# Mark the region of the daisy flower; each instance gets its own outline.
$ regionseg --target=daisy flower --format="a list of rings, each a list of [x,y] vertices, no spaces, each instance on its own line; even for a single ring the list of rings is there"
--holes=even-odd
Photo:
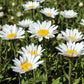
[[[41,45],[37,46],[33,44],[35,43],[30,44],[32,45],[26,46],[26,48],[22,47],[21,48],[22,51],[18,51],[18,53],[22,54],[26,53],[30,54],[29,53],[32,55],[33,53],[35,56],[40,55],[38,56],[42,55],[42,53],[45,49],[42,50],[42,49]]]
[[[61,15],[66,18],[71,18],[76,17],[78,13],[77,13],[72,10],[65,10],[61,12]]]
[[[41,3],[42,3],[46,0],[34,0],[32,1],[37,1]]]
[[[23,27],[29,27],[29,25],[30,25],[34,22],[29,19],[25,19],[27,20],[23,20],[19,22],[18,21],[18,25],[22,26]]]
[[[23,5],[24,10],[29,10],[39,8],[41,7],[39,2],[34,1],[36,2],[28,1],[30,2],[25,2],[27,3]]]
[[[55,30],[59,27],[54,25],[51,26],[51,21],[47,22],[45,21],[41,23],[39,21],[36,23],[32,24],[33,28],[29,28],[29,31],[28,32],[32,34],[34,34],[29,37],[34,37],[38,38],[39,41],[42,41],[43,39],[43,37],[47,39],[55,37],[54,33],[55,35],[57,32],[57,30]]]
[[[81,19],[82,23],[79,24],[84,25],[84,19]]]
[[[33,70],[37,68],[37,66],[38,68],[40,64],[43,63],[43,59],[42,61],[38,61],[40,58],[40,56],[34,56],[34,53],[33,55],[29,54],[24,54],[23,56],[19,56],[19,59],[16,58],[14,59],[13,60],[15,66],[10,67],[12,68],[14,72],[18,72],[18,73],[22,74],[31,70]]]
[[[21,28],[17,28],[16,25],[9,25],[11,26],[7,25],[5,25],[1,28],[3,28],[1,32],[0,30],[0,37],[4,40],[8,40],[17,39],[24,38],[25,31]]]
[[[57,16],[59,12],[57,12],[59,11],[54,9],[56,8],[52,8],[52,9],[45,7],[47,8],[42,9],[40,12],[49,17],[54,18],[55,18],[56,14]]]
[[[61,31],[62,36],[59,37],[67,41],[71,40],[72,42],[74,41],[77,42],[75,41],[79,41],[83,39],[84,39],[82,34],[81,33],[83,32],[78,32],[78,30],[77,29],[69,30],[71,29],[66,29],[65,33],[64,31]]]
[[[63,55],[70,57],[76,57],[80,55],[84,55],[84,53],[83,42],[79,43],[77,43],[73,42],[73,44],[71,41],[67,42],[67,44],[61,43],[63,44],[59,45],[60,46],[55,48],[57,49],[61,52],[57,53]]]

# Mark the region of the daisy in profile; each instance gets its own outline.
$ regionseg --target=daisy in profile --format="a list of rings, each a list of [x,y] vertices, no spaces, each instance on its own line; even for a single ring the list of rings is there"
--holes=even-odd
[[[54,25],[51,26],[51,21],[47,22],[45,21],[41,23],[38,21],[38,22],[33,24],[33,26],[32,24],[33,28],[29,28],[29,31],[28,32],[32,34],[34,34],[29,37],[34,37],[38,38],[39,41],[42,41],[43,39],[43,37],[47,39],[55,37],[54,33],[55,35],[57,32],[57,30],[55,30],[59,27]]]
[[[19,20],[18,25],[19,25],[26,28],[26,27],[30,27],[28,26],[30,25],[34,22],[32,20],[28,19],[20,21]]]
[[[65,10],[61,12],[61,15],[65,18],[70,18],[77,17],[77,14],[79,13],[77,13],[72,10]]]
[[[24,38],[25,31],[21,28],[17,28],[16,25],[9,25],[11,26],[7,25],[5,25],[2,27],[2,31],[0,31],[0,37],[4,40],[8,40],[17,39]]]
[[[22,74],[31,70],[33,70],[37,68],[37,66],[38,68],[40,64],[44,62],[42,61],[44,60],[40,61],[39,62],[40,56],[34,56],[34,53],[33,55],[29,54],[24,54],[23,56],[19,56],[19,59],[16,58],[14,59],[13,60],[15,66],[10,67],[12,68],[14,72],[18,72],[18,73]]]
[[[21,48],[22,51],[18,51],[18,53],[22,54],[27,53],[32,55],[33,53],[34,55],[35,56],[40,55],[38,56],[42,55],[42,53],[45,49],[42,50],[42,49],[41,45],[37,46],[38,45],[34,45],[34,43],[30,44],[32,45],[26,46],[26,48],[22,47]]]
[[[79,24],[84,25],[84,19],[81,19],[82,23]]]
[[[34,1],[36,2],[28,1],[30,2],[25,2],[27,3],[23,5],[24,10],[29,10],[39,8],[41,7],[39,2]]]
[[[57,49],[61,52],[57,53],[59,54],[70,57],[76,57],[80,55],[84,55],[84,53],[83,42],[79,43],[77,43],[73,42],[73,44],[71,41],[67,42],[67,44],[61,43],[63,44],[59,45],[60,46],[55,48]]]
[[[53,9],[49,8],[45,7],[47,8],[41,9],[43,10],[39,11],[48,17],[55,18],[55,16],[59,14],[58,10],[55,10],[55,8],[51,8]]]
[[[83,36],[82,32],[78,32],[78,30],[77,29],[69,30],[71,29],[66,29],[65,33],[64,31],[61,31],[62,36],[59,37],[67,41],[71,40],[72,42],[74,41],[77,42],[75,41],[79,41],[83,39],[84,39]]]
[[[46,0],[34,0],[32,1],[37,1],[41,3],[42,3]]]
[[[57,40],[61,40],[62,36],[62,34],[60,32],[57,36]]]

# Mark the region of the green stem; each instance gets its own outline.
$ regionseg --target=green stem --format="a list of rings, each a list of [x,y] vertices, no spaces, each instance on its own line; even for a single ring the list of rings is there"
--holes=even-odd
[[[19,83],[20,84],[21,84],[20,75],[20,73],[18,77]]]
[[[35,80],[36,78],[35,74],[35,70],[33,70],[33,77],[34,79],[33,84],[36,84]]]
[[[46,61],[47,63],[46,55],[44,59],[45,63],[45,67],[46,77],[47,82],[48,81],[48,77],[47,70],[47,65]],[[43,49],[44,49],[47,47],[46,44],[47,46],[46,41],[43,37],[42,45],[43,43]],[[45,50],[45,52],[46,52],[46,51]]]
[[[72,63],[71,65],[72,62],[70,58],[69,63],[69,84],[71,84],[71,69]]]
[[[45,66],[46,78],[47,82],[48,80],[47,69],[46,60],[45,58]]]
[[[1,54],[2,50],[1,48],[2,40],[1,38],[0,41],[0,65],[1,63],[2,57],[1,59],[2,55],[1,57],[2,52]],[[1,65],[0,67],[0,75],[1,73]]]
[[[25,32],[26,43],[28,46],[28,35],[26,29]]]
[[[29,78],[28,73],[25,73],[27,82],[25,83],[30,84],[29,82]]]

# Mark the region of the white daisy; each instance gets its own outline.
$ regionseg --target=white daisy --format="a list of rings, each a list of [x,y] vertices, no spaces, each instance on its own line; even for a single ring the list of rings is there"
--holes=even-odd
[[[18,25],[22,26],[23,27],[29,27],[29,25],[30,25],[34,22],[29,19],[25,19],[27,20],[23,20],[19,22],[18,21]]]
[[[40,56],[34,56],[34,53],[33,55],[29,54],[24,54],[23,56],[19,56],[19,60],[20,59],[19,61],[16,57],[13,61],[15,66],[10,67],[14,70],[12,71],[19,72],[21,74],[25,73],[26,72],[37,68],[37,66],[38,68],[40,64],[43,63],[43,59],[42,61],[38,61],[40,58]]]
[[[79,24],[84,25],[84,19],[81,19],[82,23]]]
[[[66,18],[71,18],[76,17],[78,13],[77,13],[72,10],[65,10],[61,12],[61,15]]]
[[[41,3],[42,3],[46,0],[34,0],[32,1],[37,1]]]
[[[21,28],[17,28],[16,25],[9,25],[11,26],[7,25],[5,25],[1,28],[3,28],[1,32],[0,30],[0,37],[5,40],[9,40],[16,39],[24,38],[25,31],[20,27]]]
[[[45,7],[47,8],[42,9],[40,12],[49,17],[55,18],[56,14],[57,16],[59,12],[57,12],[59,11],[54,9],[56,8],[52,8],[52,9]]]
[[[40,55],[42,55],[42,53],[45,49],[42,50],[42,49],[41,45],[37,46],[33,44],[35,43],[30,44],[32,45],[26,46],[26,48],[22,47],[21,46],[22,51],[18,51],[18,53],[22,54],[26,53],[30,54],[29,53],[32,55],[33,53],[35,56]]]
[[[23,5],[24,10],[29,10],[39,8],[41,7],[39,2],[34,1],[36,2],[28,1],[30,2],[25,2],[27,3]]]
[[[71,40],[72,42],[74,41],[77,42],[75,41],[79,41],[83,39],[84,39],[83,36],[82,32],[78,32],[78,30],[77,29],[69,30],[71,29],[66,29],[65,33],[64,31],[61,31],[62,36],[59,37],[67,41]]]
[[[73,42],[73,44],[70,40],[69,42],[66,43],[68,44],[61,43],[63,44],[59,45],[60,46],[55,48],[57,49],[61,52],[59,53],[57,54],[59,54],[71,57],[76,57],[80,55],[84,55],[84,53],[83,42],[79,43],[77,43]]]
[[[59,27],[54,25],[51,26],[51,21],[47,22],[45,21],[41,23],[39,21],[36,23],[32,24],[33,28],[29,28],[29,31],[27,32],[34,34],[29,37],[34,37],[38,38],[39,41],[42,41],[43,39],[43,37],[47,39],[55,37],[55,35],[53,35],[57,33],[57,30],[55,30]]]

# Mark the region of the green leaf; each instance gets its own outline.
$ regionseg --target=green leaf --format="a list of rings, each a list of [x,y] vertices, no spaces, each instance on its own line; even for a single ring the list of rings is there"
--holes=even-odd
[[[79,78],[75,80],[73,84],[79,84],[80,80],[80,78]]]
[[[60,78],[59,76],[56,80],[54,79],[52,80],[52,84],[62,84],[62,82],[60,82]]]
[[[0,73],[0,79],[4,78],[3,77]]]

